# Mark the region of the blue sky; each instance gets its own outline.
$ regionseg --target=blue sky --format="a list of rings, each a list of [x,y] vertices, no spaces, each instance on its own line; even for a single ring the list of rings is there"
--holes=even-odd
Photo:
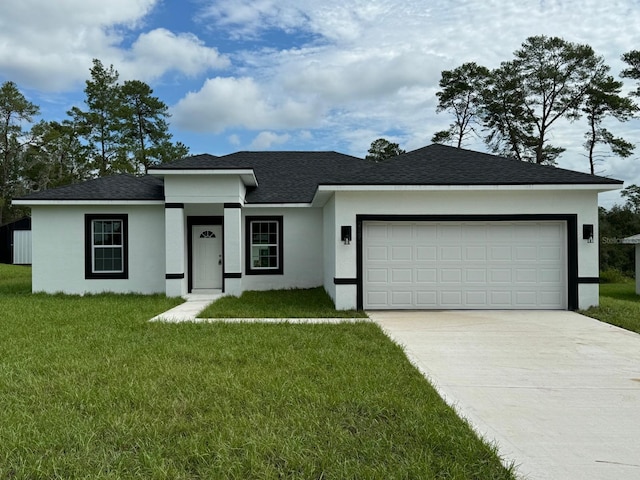
[[[451,118],[446,114],[436,114],[436,94],[441,71],[472,60],[491,68],[508,59],[528,36],[545,34],[591,45],[610,65],[615,76],[623,67],[620,54],[640,47],[640,4],[639,0],[322,0],[49,0],[24,0],[4,3],[0,17],[0,81],[13,80],[31,101],[39,105],[46,120],[63,119],[69,107],[82,104],[84,84],[93,58],[99,58],[105,65],[114,64],[122,80],[137,79],[147,82],[172,111],[171,128],[174,138],[187,144],[193,153],[224,154],[239,150],[335,150],[363,157],[372,141],[384,136],[408,151],[429,144],[433,133],[446,127]],[[552,143],[568,148],[559,161],[559,167],[588,172],[588,163],[582,147],[584,123],[558,125],[552,132]],[[608,158],[599,165],[599,173],[640,185],[640,152],[631,159]],[[623,125],[610,125],[616,133],[640,144],[640,122],[636,120]],[[470,141],[466,147],[484,151],[482,142]],[[600,201],[608,205],[618,197],[607,194]]]

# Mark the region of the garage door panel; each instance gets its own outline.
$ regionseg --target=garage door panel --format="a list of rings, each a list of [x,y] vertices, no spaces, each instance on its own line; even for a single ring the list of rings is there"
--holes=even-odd
[[[538,250],[536,246],[520,246],[515,248],[515,261],[535,261],[538,257]]]
[[[386,239],[388,236],[388,230],[389,226],[386,224],[372,224],[367,226],[367,236],[372,239]]]
[[[417,246],[415,250],[416,250],[416,260],[425,262],[430,261],[437,261],[437,248],[434,246]]]
[[[459,246],[444,246],[440,247],[440,251],[439,260],[444,261],[458,261],[462,260],[462,248]]]
[[[470,262],[477,261],[485,262],[487,258],[486,246],[482,245],[483,246],[470,246],[465,248],[465,259]]]
[[[465,291],[466,307],[481,308],[487,305],[487,291]]]
[[[377,309],[394,308],[566,308],[566,226],[564,222],[507,222],[367,222],[363,223],[363,299],[365,308]]]
[[[421,291],[416,291],[416,306],[420,308],[435,308],[438,306],[437,295],[437,291],[433,290],[434,291]]]
[[[458,284],[461,283],[462,277],[462,270],[458,268],[454,269],[450,268],[441,269],[440,281],[443,283],[454,283]]]
[[[388,283],[388,270],[384,268],[368,268],[366,274],[366,279],[368,283],[373,284],[377,283],[384,285]]]
[[[485,245],[487,240],[487,230],[484,225],[463,225],[462,230],[461,240],[468,244],[476,244]]]
[[[377,261],[388,261],[388,248],[385,246],[371,246],[366,249],[366,253],[365,258],[368,262]]]
[[[440,302],[443,307],[452,308],[463,308],[462,296],[462,292],[458,290],[450,290],[448,291],[442,291],[441,294]]]
[[[410,268],[406,268],[400,269],[401,268],[391,269],[391,282],[395,284],[402,283],[413,283],[413,276],[414,270]]]
[[[449,242],[454,243],[459,243],[461,238],[461,225],[445,225],[441,224],[440,228],[437,229],[438,234],[437,236],[439,241]]]
[[[512,284],[512,273],[511,269],[492,269],[490,272],[490,284],[500,284],[505,283]]]
[[[512,261],[512,249],[510,245],[496,245],[490,247],[490,258],[488,258],[492,261]]]
[[[560,293],[555,291],[544,291],[539,294],[540,301],[540,305],[544,307],[553,308],[558,308],[554,306],[562,300]]]
[[[376,290],[367,292],[366,299],[368,305],[372,308],[388,308],[389,304],[389,295],[387,291],[374,291]]]
[[[515,297],[516,305],[523,308],[536,306],[538,300],[537,298],[538,296],[536,292],[526,291],[520,291],[515,293]]]
[[[419,283],[433,283],[437,282],[437,269],[433,268],[416,268],[416,281]]]
[[[413,305],[413,296],[411,291],[399,290],[392,292],[391,297],[392,306],[395,308],[411,308]]]
[[[501,307],[506,308],[512,305],[513,301],[512,296],[512,292],[503,290],[503,291],[498,290],[494,290],[490,292],[490,304],[497,307]]]
[[[390,230],[391,238],[395,241],[405,241],[411,238],[413,233],[411,225],[392,225]]]
[[[406,246],[391,246],[391,252],[390,259],[393,261],[409,261],[413,260],[413,247],[408,245]]]
[[[515,283],[536,283],[538,280],[537,269],[533,268],[517,268],[516,270]]]
[[[486,284],[487,280],[487,273],[485,269],[468,268],[464,271],[465,275],[465,282],[468,284],[478,283],[479,284]]]
[[[539,250],[539,259],[542,261],[550,261],[555,263],[561,260],[562,256],[562,251],[559,247],[551,246],[541,246]]]
[[[420,224],[414,226],[414,231],[416,239],[422,242],[433,243],[437,241],[438,234],[438,230],[429,225],[418,225]]]
[[[558,269],[544,269],[544,268],[540,270],[540,277],[539,279],[540,283],[550,283],[555,284],[561,281],[562,277],[562,271]]]

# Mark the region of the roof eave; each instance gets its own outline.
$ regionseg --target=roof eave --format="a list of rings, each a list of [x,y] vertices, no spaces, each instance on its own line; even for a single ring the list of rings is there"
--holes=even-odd
[[[623,182],[612,184],[571,184],[563,183],[553,184],[549,183],[543,184],[450,184],[443,185],[405,184],[319,184],[317,192],[328,191],[479,191],[477,190],[494,191],[498,190],[507,191],[523,190],[527,191],[536,190],[586,190],[602,192],[606,191],[615,190],[622,188]]]
[[[62,205],[164,205],[164,199],[158,199],[153,200],[145,199],[16,199],[12,201],[13,205],[27,206]]]
[[[168,175],[235,175],[240,176],[245,186],[250,187],[256,187],[258,183],[253,169],[243,169],[231,168],[227,169],[221,168],[214,169],[208,168],[184,168],[180,169],[157,169],[149,170],[149,174],[158,177],[163,178]]]

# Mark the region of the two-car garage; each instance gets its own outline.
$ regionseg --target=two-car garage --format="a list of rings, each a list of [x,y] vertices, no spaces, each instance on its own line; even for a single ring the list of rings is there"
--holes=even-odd
[[[365,309],[566,309],[568,301],[567,222],[560,220],[520,221],[386,221],[365,221],[361,223],[362,302]]]

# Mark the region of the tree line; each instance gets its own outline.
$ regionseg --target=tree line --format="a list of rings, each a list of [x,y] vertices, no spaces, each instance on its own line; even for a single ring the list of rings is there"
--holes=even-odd
[[[27,193],[116,173],[144,174],[150,166],[180,158],[188,154],[188,148],[180,142],[172,143],[168,120],[168,106],[153,94],[153,90],[144,82],[137,80],[119,81],[119,75],[112,65],[106,68],[99,59],[94,59],[84,91],[85,97],[83,108],[75,106],[67,112],[67,118],[61,122],[43,120],[33,123],[41,109],[25,97],[14,82],[8,81],[0,85],[0,225],[19,217],[24,213],[19,207],[11,206],[11,199]]]
[[[585,118],[584,147],[591,173],[595,174],[595,165],[604,155],[599,147],[606,147],[609,154],[625,157],[632,155],[635,145],[629,141],[612,133],[607,127],[612,121],[625,122],[636,116],[639,110],[634,98],[640,96],[640,86],[626,96],[622,94],[624,83],[611,75],[609,66],[589,45],[572,43],[558,37],[537,36],[528,38],[514,54],[513,59],[502,62],[498,68],[491,70],[473,62],[465,63],[453,70],[443,71],[439,85],[437,112],[448,112],[454,116],[448,129],[436,133],[431,140],[435,143],[449,143],[460,148],[468,137],[474,135],[482,139],[493,153],[525,161],[553,165],[565,149],[552,143],[553,130],[562,120],[573,122]],[[621,73],[622,78],[640,80],[640,50],[631,50],[620,57],[628,66]]]

